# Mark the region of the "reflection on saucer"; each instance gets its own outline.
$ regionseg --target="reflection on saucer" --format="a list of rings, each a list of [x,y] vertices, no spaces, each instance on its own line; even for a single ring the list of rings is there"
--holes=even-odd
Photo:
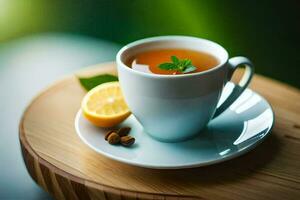
[[[233,145],[238,145],[248,140],[249,139],[259,135],[259,137],[263,137],[265,131],[265,133],[269,131],[269,130],[272,126],[273,121],[272,116],[272,110],[269,108],[265,110],[259,115],[257,116],[249,116],[250,119],[244,121],[243,131],[242,132],[240,136],[234,141]],[[237,114],[242,114],[246,112],[251,113],[251,108],[259,106],[260,105],[258,104],[264,100],[258,95],[251,90],[246,90],[230,107],[229,109]],[[266,127],[268,127],[268,130],[266,130]]]
[[[266,131],[266,126],[269,129],[272,127],[273,120],[272,115],[272,110],[269,108],[262,113],[258,116],[252,119],[245,121],[244,122],[244,128],[241,134],[237,140],[232,144],[237,145],[257,135],[258,135],[261,137],[262,137],[266,134],[260,134],[263,132],[267,133],[270,130],[267,130]]]
[[[257,104],[262,100],[261,97],[256,94],[252,91],[251,90],[247,90],[230,106],[230,110],[234,111],[238,114],[239,114],[249,109]]]

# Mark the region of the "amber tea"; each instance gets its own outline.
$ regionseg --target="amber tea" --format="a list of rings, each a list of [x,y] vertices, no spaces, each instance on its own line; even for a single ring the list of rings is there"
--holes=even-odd
[[[218,59],[212,55],[207,53],[193,50],[183,49],[159,49],[157,50],[153,50],[140,53],[132,57],[127,60],[126,65],[130,67],[135,70],[144,72],[149,73],[167,75],[172,75],[190,73],[195,73],[204,71],[212,68],[218,65],[219,63]]]

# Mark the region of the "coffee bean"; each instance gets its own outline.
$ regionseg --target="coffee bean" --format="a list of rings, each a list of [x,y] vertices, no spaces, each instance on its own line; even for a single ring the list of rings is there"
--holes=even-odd
[[[130,127],[124,127],[120,128],[117,132],[117,133],[120,137],[127,136],[129,133],[131,129]]]
[[[113,132],[108,136],[107,140],[109,144],[114,144],[112,145],[117,144],[120,142],[120,137],[117,133]]]
[[[122,136],[120,141],[122,145],[128,147],[134,144],[135,140],[136,139],[130,136]]]

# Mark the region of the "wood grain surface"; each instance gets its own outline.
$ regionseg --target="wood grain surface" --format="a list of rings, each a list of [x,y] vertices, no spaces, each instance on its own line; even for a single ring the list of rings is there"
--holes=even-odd
[[[108,159],[98,154],[81,142],[74,129],[74,117],[80,106],[81,100],[85,93],[79,84],[76,76],[72,75],[57,82],[38,95],[27,108],[20,123],[20,142],[25,163],[29,173],[38,184],[57,199],[107,199],[204,199],[295,199],[300,200],[300,90],[256,74],[251,84],[251,88],[266,98],[271,104],[275,112],[275,125],[270,136],[265,141],[252,151],[238,158],[215,165],[191,169],[175,170],[155,170],[131,166]],[[105,73],[116,74],[115,63],[106,63],[85,69],[76,75],[89,76],[94,74]]]

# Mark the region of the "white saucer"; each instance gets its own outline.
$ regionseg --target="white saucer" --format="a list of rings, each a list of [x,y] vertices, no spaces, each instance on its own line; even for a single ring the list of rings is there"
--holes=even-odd
[[[274,114],[270,105],[265,99],[250,89],[246,89],[244,93],[223,113],[208,124],[206,130],[203,130],[197,137],[184,142],[172,143],[167,143],[156,141],[145,133],[142,127],[133,115],[132,115],[119,126],[130,126],[132,129],[130,133],[136,139],[136,143],[130,148],[119,146],[110,145],[104,140],[104,136],[108,129],[98,128],[89,123],[83,116],[81,110],[77,114],[75,121],[75,127],[77,133],[84,143],[97,152],[114,160],[132,165],[149,168],[164,169],[168,169],[189,168],[209,165],[227,160],[238,156],[252,149],[260,143],[269,134],[274,122]],[[222,102],[231,92],[233,88],[233,83],[228,83],[225,87],[220,101]]]

